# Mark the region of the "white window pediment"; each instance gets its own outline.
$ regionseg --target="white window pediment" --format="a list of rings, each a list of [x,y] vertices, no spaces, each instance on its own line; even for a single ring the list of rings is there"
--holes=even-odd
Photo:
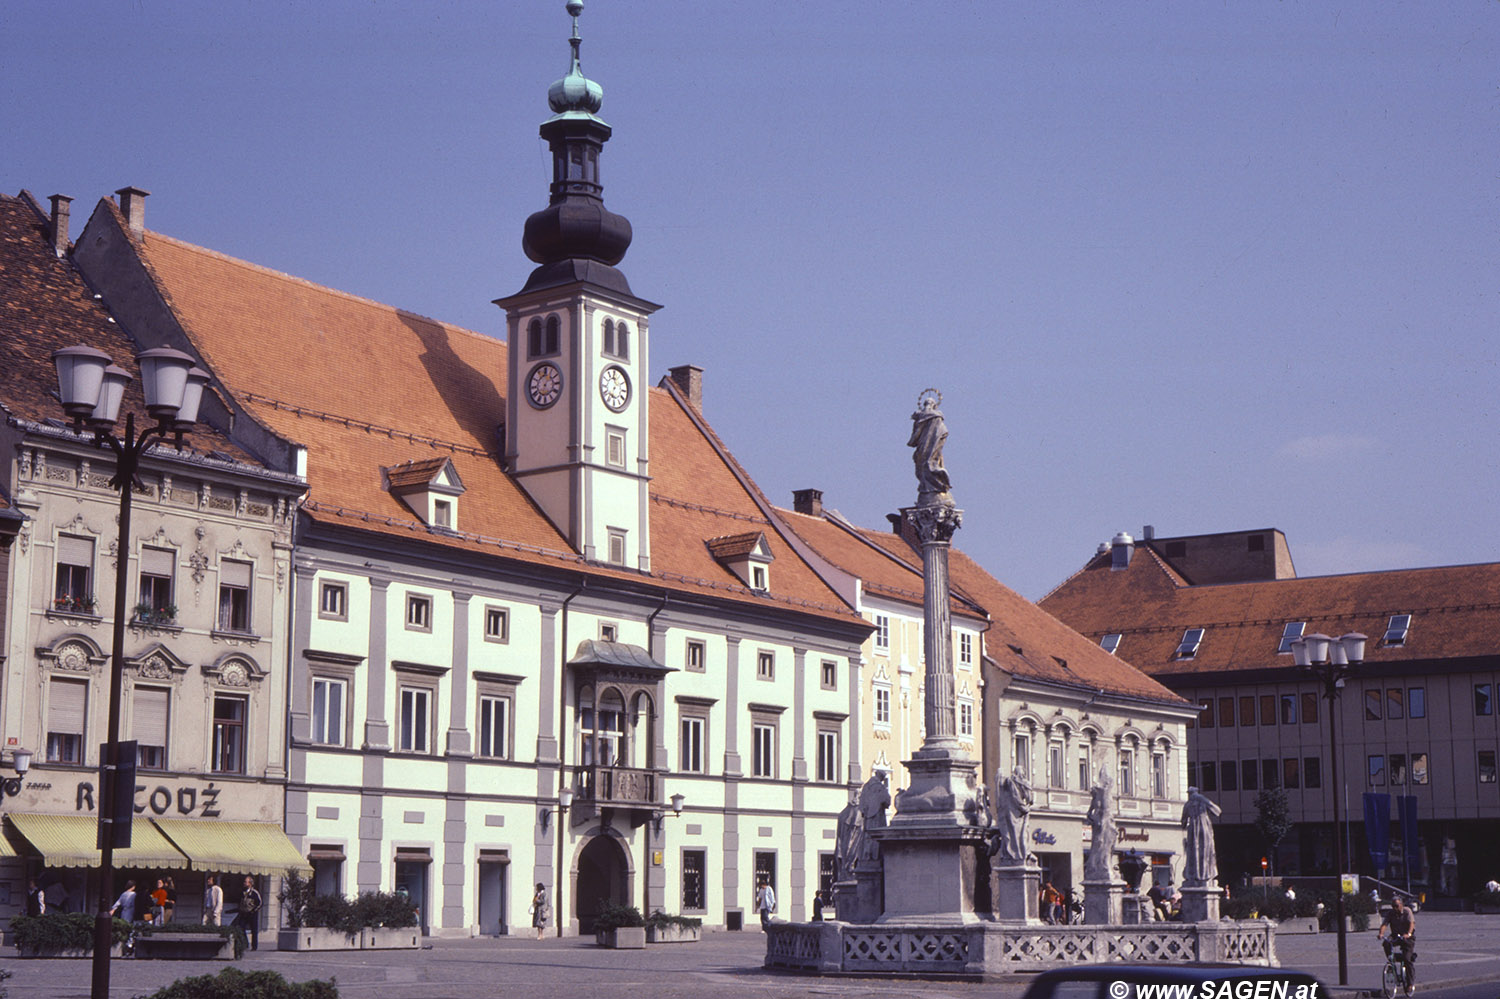
[[[415,515],[431,528],[441,531],[456,531],[459,527],[459,499],[466,490],[450,458],[440,458],[421,461],[411,461],[383,469],[389,492],[398,499]]]
[[[753,590],[765,592],[770,590],[770,565],[775,559],[763,532],[755,531],[709,539],[706,544],[715,559],[738,578],[743,584]]]

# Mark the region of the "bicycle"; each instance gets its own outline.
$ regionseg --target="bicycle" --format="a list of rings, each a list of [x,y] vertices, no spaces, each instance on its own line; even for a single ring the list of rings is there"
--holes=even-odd
[[[1382,940],[1387,959],[1382,975],[1382,993],[1385,999],[1393,999],[1400,995],[1411,995],[1415,989],[1410,977],[1410,968],[1411,952],[1414,945],[1412,941],[1402,941]]]

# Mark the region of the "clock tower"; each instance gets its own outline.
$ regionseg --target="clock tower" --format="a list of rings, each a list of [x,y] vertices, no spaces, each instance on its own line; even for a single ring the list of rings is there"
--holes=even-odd
[[[602,88],[581,73],[578,19],[584,3],[572,0],[565,6],[572,17],[571,68],[547,93],[553,115],[539,128],[551,151],[553,171],[548,207],[527,218],[522,249],[537,265],[519,293],[495,301],[507,314],[509,352],[505,457],[511,474],[581,554],[596,561],[647,571],[650,567],[647,426],[648,318],[659,306],[636,297],[618,267],[633,237],[629,220],[604,208],[599,171],[600,154],[613,129],[596,115],[602,104]]]

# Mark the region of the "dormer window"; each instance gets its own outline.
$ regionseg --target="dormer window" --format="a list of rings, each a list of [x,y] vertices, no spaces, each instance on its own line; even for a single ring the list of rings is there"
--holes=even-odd
[[[1176,658],[1181,659],[1191,659],[1195,658],[1204,635],[1205,629],[1199,628],[1188,628],[1185,633],[1176,651]]]
[[[758,592],[769,592],[769,565],[774,559],[763,532],[756,531],[710,539],[706,543],[713,557],[749,588]]]
[[[1305,622],[1291,622],[1286,624],[1278,649],[1278,654],[1288,654],[1292,653],[1291,644],[1302,638],[1305,628]]]
[[[458,528],[458,503],[464,489],[451,460],[446,457],[421,461],[408,462],[384,469],[389,491],[406,505],[411,512],[433,529],[452,532]]]
[[[1405,645],[1411,621],[1411,614],[1397,614],[1391,616],[1382,644],[1391,647],[1400,647]]]

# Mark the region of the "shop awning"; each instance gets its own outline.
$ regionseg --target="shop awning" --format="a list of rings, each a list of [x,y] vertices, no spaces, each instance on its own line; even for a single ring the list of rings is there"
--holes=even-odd
[[[101,858],[97,849],[97,818],[90,816],[6,812],[7,820],[41,856],[47,867],[99,867]],[[184,869],[189,866],[187,857],[172,845],[150,821],[137,815],[132,822],[132,847],[113,851],[113,864],[118,869]]]
[[[268,823],[157,818],[151,820],[181,852],[188,856],[193,870],[274,876],[293,868],[305,875],[311,875],[312,868],[279,826]]]

